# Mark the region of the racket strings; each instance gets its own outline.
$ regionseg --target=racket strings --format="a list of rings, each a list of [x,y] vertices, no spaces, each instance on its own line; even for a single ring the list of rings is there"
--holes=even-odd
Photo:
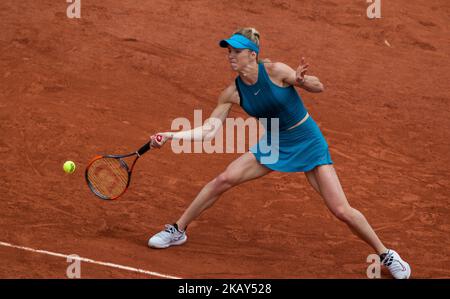
[[[102,158],[95,161],[91,165],[88,170],[88,179],[91,184],[92,189],[103,196],[110,199],[119,196],[127,188],[129,177],[127,169],[123,163],[120,159],[110,158]]]

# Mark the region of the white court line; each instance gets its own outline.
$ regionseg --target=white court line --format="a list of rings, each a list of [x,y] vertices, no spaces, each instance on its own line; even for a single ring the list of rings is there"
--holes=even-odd
[[[78,260],[89,263],[110,267],[130,271],[140,273],[163,278],[176,279],[182,279],[179,277],[172,276],[159,273],[131,267],[116,264],[112,263],[97,261],[91,259],[80,257],[76,257],[72,255],[67,255],[48,251],[35,249],[27,247],[19,246],[4,242],[0,241],[0,245],[2,246],[14,248],[32,252],[53,256],[65,258],[69,258],[73,260]]]

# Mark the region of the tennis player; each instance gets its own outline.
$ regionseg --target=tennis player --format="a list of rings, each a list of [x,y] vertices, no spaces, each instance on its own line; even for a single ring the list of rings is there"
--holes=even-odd
[[[232,69],[237,73],[236,79],[220,94],[217,106],[202,127],[187,131],[158,133],[152,136],[151,147],[160,148],[168,140],[188,140],[199,141],[208,139],[215,135],[226,118],[233,104],[239,105],[251,116],[258,118],[277,118],[279,127],[278,158],[276,162],[265,163],[262,148],[270,145],[270,138],[263,138],[247,152],[231,163],[221,174],[205,185],[181,217],[173,224],[168,224],[165,229],[150,238],[147,245],[154,248],[166,248],[173,245],[181,245],[187,241],[186,229],[190,222],[215,203],[224,192],[242,183],[264,176],[272,171],[289,172],[304,172],[309,183],[320,194],[331,213],[348,226],[352,232],[373,248],[378,254],[383,265],[387,267],[394,278],[404,279],[410,277],[411,270],[409,264],[403,260],[396,251],[386,248],[361,212],[351,207],[345,195],[333,165],[327,143],[319,128],[307,111],[295,88],[298,87],[312,93],[318,93],[325,90],[318,77],[307,75],[308,65],[303,58],[300,65],[296,70],[281,62],[262,62],[258,60],[260,35],[254,28],[241,28],[230,37],[219,42],[220,47],[228,49],[228,59]],[[163,135],[162,141],[155,140],[157,135]],[[267,121],[266,130],[270,130],[271,121]]]

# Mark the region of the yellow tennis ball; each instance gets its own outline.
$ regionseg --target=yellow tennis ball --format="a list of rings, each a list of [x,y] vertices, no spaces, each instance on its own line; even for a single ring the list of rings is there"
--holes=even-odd
[[[67,173],[73,173],[75,171],[76,167],[75,163],[72,161],[66,161],[63,166],[63,170]]]

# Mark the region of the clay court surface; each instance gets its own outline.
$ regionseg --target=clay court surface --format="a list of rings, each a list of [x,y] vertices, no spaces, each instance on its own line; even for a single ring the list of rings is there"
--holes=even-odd
[[[149,152],[136,164],[131,189],[118,201],[102,201],[91,194],[84,181],[84,168],[94,155],[102,153],[125,153],[137,149],[153,133],[170,130],[172,120],[180,116],[193,120],[194,109],[202,109],[205,119],[215,106],[219,94],[235,77],[226,60],[226,50],[218,48],[218,41],[240,26],[254,26],[261,32],[262,48],[261,57],[284,62],[295,68],[303,55],[311,65],[309,73],[320,78],[326,89],[322,94],[300,93],[307,108],[327,139],[337,172],[350,203],[364,214],[387,246],[396,249],[411,265],[414,278],[450,278],[450,95],[449,91],[450,59],[450,3],[446,0],[382,1],[382,19],[369,20],[366,15],[367,1],[334,0],[274,1],[94,1],[82,0],[81,19],[67,19],[67,1],[30,1],[2,0],[0,4],[0,161],[2,166],[0,181],[0,242],[126,266],[184,278],[365,278],[370,248],[351,234],[346,225],[335,219],[301,173],[272,173],[265,177],[239,186],[225,194],[216,205],[189,226],[187,244],[165,250],[152,250],[147,247],[147,238],[177,219],[199,191],[241,154],[174,154],[169,146]],[[0,250],[0,278],[65,278],[68,262],[63,258],[1,245]],[[81,262],[82,278],[159,278],[151,275]],[[71,176],[62,172],[62,164],[67,160],[75,160],[78,169]],[[248,117],[237,105],[228,117]],[[384,270],[381,277],[390,278]]]

